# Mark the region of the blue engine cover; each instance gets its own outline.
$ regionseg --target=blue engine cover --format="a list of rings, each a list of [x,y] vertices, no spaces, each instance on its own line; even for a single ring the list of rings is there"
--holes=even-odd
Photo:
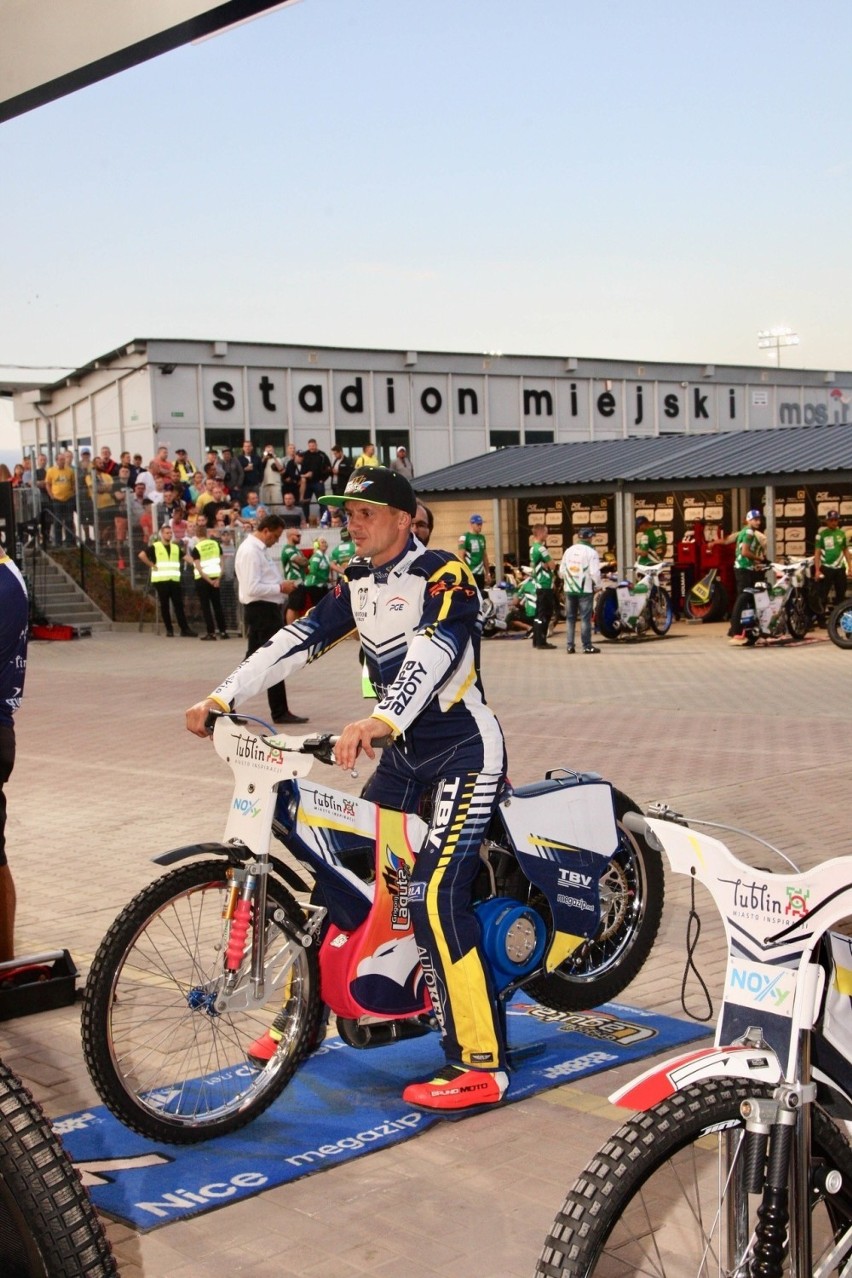
[[[496,897],[476,904],[474,908],[480,923],[483,951],[492,974],[495,987],[498,992],[532,972],[541,965],[547,943],[547,934],[544,920],[535,910],[512,899]],[[520,944],[521,950],[529,950],[521,962],[511,956],[509,946],[517,953]],[[509,935],[514,924],[519,924],[514,934]],[[531,930],[534,934],[531,950],[529,946]]]

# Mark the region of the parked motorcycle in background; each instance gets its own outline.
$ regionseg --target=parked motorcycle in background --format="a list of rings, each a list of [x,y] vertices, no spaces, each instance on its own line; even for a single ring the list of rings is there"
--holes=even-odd
[[[650,630],[661,638],[667,634],[672,624],[673,612],[670,594],[660,581],[662,573],[671,566],[663,561],[655,564],[635,564],[633,570],[636,576],[635,585],[627,581],[604,580],[595,605],[594,618],[596,629],[605,638],[612,641],[626,635],[641,635]]]
[[[745,637],[747,646],[753,646],[761,639],[790,637],[799,640],[804,638],[813,624],[813,616],[808,597],[807,586],[813,563],[812,557],[784,563],[774,562],[767,567],[767,580],[756,583],[742,593],[746,597],[741,613],[741,630]]]
[[[835,607],[826,620],[826,626],[829,637],[836,646],[843,648],[852,648],[852,597],[848,597]]]

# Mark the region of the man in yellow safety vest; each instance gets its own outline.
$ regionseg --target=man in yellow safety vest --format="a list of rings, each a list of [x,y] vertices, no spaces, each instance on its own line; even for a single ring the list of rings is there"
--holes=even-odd
[[[150,581],[157,594],[167,637],[175,637],[171,612],[173,608],[181,637],[194,637],[195,632],[189,628],[184,610],[181,581],[182,550],[173,533],[172,527],[167,524],[161,529],[156,540],[139,552],[138,558],[151,569]]]

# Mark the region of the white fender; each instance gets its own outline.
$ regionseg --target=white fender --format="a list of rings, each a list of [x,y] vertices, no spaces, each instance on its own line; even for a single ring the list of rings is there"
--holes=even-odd
[[[637,1111],[647,1110],[680,1090],[711,1077],[743,1079],[773,1085],[781,1080],[782,1075],[778,1059],[771,1050],[737,1045],[725,1048],[710,1047],[672,1058],[653,1067],[610,1095],[609,1100],[613,1104]]]

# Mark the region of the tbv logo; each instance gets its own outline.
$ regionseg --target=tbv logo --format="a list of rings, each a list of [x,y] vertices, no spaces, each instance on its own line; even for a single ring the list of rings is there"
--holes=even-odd
[[[233,803],[233,808],[241,814],[253,818],[257,816],[260,810],[260,800],[256,801],[246,798],[235,797]]]
[[[763,973],[733,967],[730,978],[730,986],[732,990],[741,990],[746,991],[753,996],[755,1003],[769,1002],[777,1008],[783,1005],[790,996],[790,991],[778,988],[787,973],[783,969],[773,976]]]
[[[583,875],[577,872],[564,869],[560,867],[558,871],[560,885],[568,885],[576,887],[580,887],[591,888],[593,881],[592,876]]]

